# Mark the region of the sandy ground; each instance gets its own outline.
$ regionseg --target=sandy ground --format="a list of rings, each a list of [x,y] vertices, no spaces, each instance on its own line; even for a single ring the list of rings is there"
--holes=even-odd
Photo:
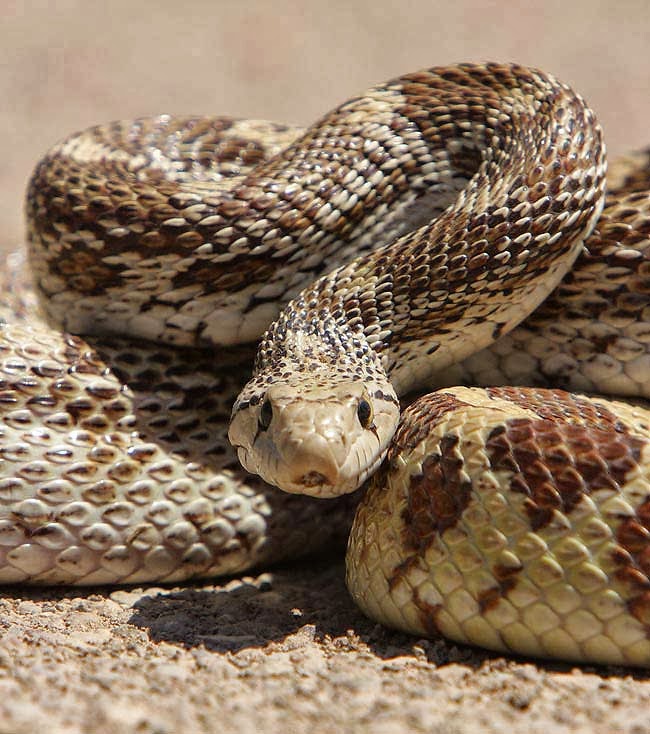
[[[621,669],[599,669],[507,659],[440,641],[419,640],[385,630],[362,617],[346,595],[341,562],[314,561],[250,578],[235,579],[226,584],[163,588],[77,591],[5,589],[0,602],[0,733],[13,734],[81,732],[163,734],[178,732],[371,732],[381,734],[396,732],[577,732],[642,734],[650,730],[648,675]]]
[[[231,580],[225,584],[162,589],[33,590],[7,587],[0,592],[0,734],[84,732],[341,732],[568,732],[650,732],[650,684],[644,671],[566,666],[508,659],[437,641],[417,640],[380,629],[357,612],[345,592],[341,560],[326,560],[283,568],[261,577]],[[21,197],[30,168],[44,149],[68,132],[103,120],[169,111],[203,113],[217,112],[307,123],[329,107],[376,81],[419,67],[461,60],[515,60],[541,66],[575,85],[599,112],[612,153],[648,144],[650,7],[646,0],[521,3],[487,1],[393,3],[366,0],[322,3],[196,1],[190,5],[162,0],[87,2],[80,0],[4,0],[0,5],[0,39],[3,51],[0,96],[4,101],[0,125],[1,248],[16,245],[22,238]]]

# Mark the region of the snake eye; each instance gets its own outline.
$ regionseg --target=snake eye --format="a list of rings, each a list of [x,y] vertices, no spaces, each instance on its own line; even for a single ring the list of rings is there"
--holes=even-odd
[[[261,407],[259,418],[259,427],[261,431],[266,431],[269,427],[273,418],[273,409],[271,401],[267,398],[263,403]]]
[[[359,400],[357,408],[357,416],[360,423],[363,428],[369,428],[372,422],[373,415],[372,414],[372,409],[371,405],[368,400],[362,398]]]

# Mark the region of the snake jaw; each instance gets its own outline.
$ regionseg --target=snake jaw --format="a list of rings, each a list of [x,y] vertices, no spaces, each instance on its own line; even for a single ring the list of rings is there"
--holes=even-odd
[[[245,468],[285,491],[324,498],[349,493],[357,489],[378,466],[384,456],[399,419],[399,406],[393,391],[384,385],[382,390],[369,391],[368,385],[360,382],[344,382],[299,392],[296,386],[275,384],[268,388],[263,399],[249,400],[243,407],[235,406],[229,434],[230,440],[237,449],[240,462]]]

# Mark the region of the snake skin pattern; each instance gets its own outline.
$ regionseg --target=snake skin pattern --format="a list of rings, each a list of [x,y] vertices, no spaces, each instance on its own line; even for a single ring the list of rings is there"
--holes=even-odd
[[[415,403],[406,413],[384,468],[374,482],[356,517],[348,549],[348,584],[355,601],[367,614],[397,628],[425,636],[441,635],[497,650],[537,656],[646,666],[650,660],[649,536],[650,424],[648,412],[625,404],[579,397],[559,391],[525,388],[454,388],[434,393]]]
[[[539,385],[607,395],[650,397],[650,368],[648,310],[648,240],[650,236],[650,197],[647,190],[634,191],[635,181],[627,180],[623,191],[610,190],[597,230],[589,239],[585,250],[572,270],[550,297],[520,326],[488,348],[434,376],[434,384],[442,386],[463,384],[498,385]],[[639,159],[646,177],[650,167],[644,159]]]
[[[640,665],[650,663],[647,473],[648,414],[641,407],[572,395],[541,385],[640,397],[649,395],[648,153],[620,161],[611,172],[604,212],[605,149],[593,114],[569,88],[540,72],[516,66],[491,64],[436,68],[399,77],[345,103],[306,131],[266,122],[165,116],[93,128],[61,142],[38,165],[28,191],[29,258],[40,306],[22,280],[20,259],[9,259],[0,310],[0,581],[33,583],[104,583],[179,579],[232,572],[341,542],[358,496],[349,494],[327,502],[285,494],[241,470],[225,438],[229,406],[248,378],[250,351],[229,346],[263,337],[251,378],[235,403],[230,435],[245,465],[288,490],[325,496],[352,490],[385,459],[357,513],[348,548],[348,586],[363,611],[394,628],[530,655]],[[453,382],[540,387],[452,388],[421,398],[405,411],[396,432],[399,396],[412,387]],[[84,340],[54,331],[47,321],[74,333],[99,334]],[[521,327],[521,322],[562,279],[557,291]],[[268,472],[261,464],[272,451],[281,457]],[[343,473],[350,447],[358,452]]]
[[[81,339],[51,329],[40,319],[33,292],[26,284],[22,254],[9,256],[0,276],[0,583],[65,584],[176,582],[191,578],[232,574],[328,548],[343,548],[357,500],[354,496],[326,506],[315,500],[287,495],[242,470],[226,437],[231,405],[249,372],[253,354],[250,349],[222,351],[218,365],[213,353],[196,349],[186,351],[117,337]]]

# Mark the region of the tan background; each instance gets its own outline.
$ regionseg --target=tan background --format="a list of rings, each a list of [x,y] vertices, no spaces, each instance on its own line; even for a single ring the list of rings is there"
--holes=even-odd
[[[644,671],[547,664],[482,653],[440,641],[420,641],[384,630],[361,616],[345,593],[342,564],[307,564],[274,572],[270,590],[236,581],[221,586],[93,591],[5,589],[0,594],[0,734],[31,734],[36,731],[165,734],[204,732],[429,732],[634,733],[650,732],[650,683]],[[650,0],[611,2],[556,0],[529,2],[333,0],[323,2],[182,0],[26,0],[0,0],[0,181],[1,248],[21,241],[21,195],[30,170],[40,154],[63,135],[96,122],[167,111],[255,116],[304,123],[368,85],[420,67],[464,60],[514,60],[537,65],[576,85],[600,115],[612,152],[648,144]]]

